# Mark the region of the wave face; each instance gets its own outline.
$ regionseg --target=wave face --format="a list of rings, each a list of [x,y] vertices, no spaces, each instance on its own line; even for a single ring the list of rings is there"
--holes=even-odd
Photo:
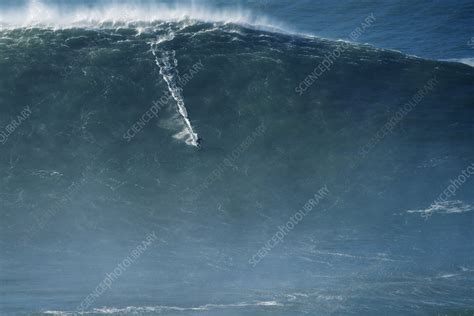
[[[180,21],[102,21],[92,27],[13,27],[0,30],[0,125],[3,129],[0,159],[1,185],[1,247],[2,313],[75,314],[79,305],[148,232],[155,231],[158,240],[101,296],[85,309],[84,314],[164,314],[249,315],[366,314],[473,313],[473,212],[431,212],[429,218],[408,211],[428,209],[453,179],[474,160],[473,134],[474,118],[474,68],[456,63],[427,61],[368,46],[349,45],[325,73],[307,87],[300,83],[342,43],[273,32],[236,24],[184,19]],[[328,192],[294,229],[257,264],[250,264],[256,253],[324,186]],[[473,182],[467,178],[451,200],[473,206]],[[425,91],[422,100],[413,97],[435,77],[436,84]],[[391,130],[383,127],[400,113],[404,115]],[[410,110],[398,111],[409,102]],[[198,150],[198,136],[203,140]]]

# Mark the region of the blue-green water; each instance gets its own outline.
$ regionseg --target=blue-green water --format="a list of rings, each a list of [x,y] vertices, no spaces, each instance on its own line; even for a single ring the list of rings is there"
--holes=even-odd
[[[258,20],[264,18],[273,25],[296,32],[332,39],[350,39],[349,35],[365,17],[372,13],[377,17],[377,21],[370,30],[356,41],[370,44],[380,48],[392,49],[424,58],[443,60],[462,60],[472,65],[474,56],[474,22],[474,3],[469,0],[440,1],[436,0],[414,0],[410,1],[390,0],[384,1],[372,0],[368,1],[348,0],[335,1],[327,0],[301,0],[295,1],[267,0],[129,0],[43,0],[39,3],[58,5],[63,13],[70,13],[72,7],[90,7],[95,8],[126,3],[148,8],[152,5],[164,5],[188,10],[193,7],[199,11],[203,8],[231,13],[226,16],[243,14],[251,20]],[[24,5],[32,0],[1,0],[0,10]]]
[[[0,313],[7,315],[77,314],[152,315],[472,315],[474,308],[473,184],[472,180],[474,104],[474,68],[464,64],[422,59],[380,48],[275,31],[270,24],[258,27],[242,22],[217,22],[235,17],[194,10],[196,17],[159,22],[147,16],[143,21],[110,21],[105,11],[103,21],[77,19],[73,25],[38,6],[42,23],[4,26],[0,32],[0,173]],[[324,72],[312,72],[337,50],[342,52]],[[281,229],[305,206],[310,211],[290,229]],[[309,208],[307,202],[323,187],[325,195]],[[106,278],[112,285],[87,301]],[[286,231],[283,240],[270,242],[279,231]],[[453,54],[425,56],[431,58],[458,58]],[[376,21],[359,38],[375,30],[380,17]],[[130,264],[114,273],[127,257]],[[202,140],[199,149],[193,132]],[[151,232],[156,238],[144,243]],[[352,29],[367,17],[364,13]]]

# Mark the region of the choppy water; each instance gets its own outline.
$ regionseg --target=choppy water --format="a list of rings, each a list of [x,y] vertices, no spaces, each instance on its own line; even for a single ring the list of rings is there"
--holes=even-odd
[[[49,14],[43,14],[38,4],[45,3],[51,6],[58,4],[62,15],[68,16],[72,8],[83,7],[109,9],[122,3],[132,3],[132,9],[126,10],[128,15],[136,10],[137,4],[142,8],[146,8],[147,14],[152,13],[156,15],[158,11],[168,11],[150,9],[151,4],[179,9],[175,12],[179,17],[186,14],[206,20],[212,16],[227,21],[233,20],[250,21],[254,24],[270,24],[279,28],[326,38],[348,40],[352,31],[367,16],[372,13],[377,17],[377,23],[356,42],[368,43],[377,47],[396,50],[425,58],[441,60],[458,60],[472,65],[474,56],[474,22],[474,3],[469,0],[436,1],[432,0],[413,0],[409,2],[395,0],[385,1],[365,1],[343,0],[338,1],[316,0],[300,0],[296,1],[274,0],[162,0],[158,1],[148,0],[40,0],[1,0],[0,11],[15,8],[29,2],[37,3],[30,7],[30,17],[39,17],[46,18]],[[123,10],[109,17],[114,19],[123,14]],[[21,15],[23,21],[27,15],[24,9]],[[210,14],[210,11],[219,11],[219,14]]]
[[[60,20],[51,11],[30,26],[6,25],[0,30],[0,145],[0,313],[8,315],[80,314],[149,315],[472,315],[474,308],[473,182],[470,178],[473,162],[474,68],[464,64],[422,59],[368,45],[353,44],[278,31],[262,18],[256,27],[242,17],[194,12],[197,17],[180,18],[174,9],[155,17],[156,12],[128,12],[127,19],[111,21],[105,13]],[[316,80],[313,70],[343,46],[342,52]],[[111,286],[86,304],[87,297],[113,272]],[[289,229],[289,219],[303,209],[304,217]],[[307,204],[322,187],[328,190],[316,203]],[[143,242],[152,231],[157,237],[150,242]],[[117,268],[128,257],[129,267]],[[280,231],[285,238],[271,242]],[[130,18],[139,13],[144,17],[140,20]]]

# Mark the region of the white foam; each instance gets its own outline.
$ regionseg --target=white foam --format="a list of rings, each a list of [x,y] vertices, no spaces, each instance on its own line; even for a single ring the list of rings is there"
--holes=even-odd
[[[460,266],[460,269],[464,272],[474,272],[474,269],[465,267],[464,266]]]
[[[457,62],[462,63],[468,65],[472,67],[474,67],[474,58],[460,58],[456,59],[448,59],[444,61],[455,62]]]
[[[428,217],[436,213],[441,214],[457,214],[472,211],[474,210],[474,206],[465,203],[459,200],[450,200],[448,201],[436,202],[432,204],[426,209],[421,209],[407,210],[406,213],[419,213],[423,217]]]
[[[67,316],[71,315],[104,314],[118,314],[129,313],[133,314],[140,313],[151,313],[171,311],[178,311],[182,312],[187,311],[206,311],[214,309],[240,308],[245,307],[279,307],[284,305],[275,301],[257,301],[255,302],[246,302],[226,304],[209,304],[193,307],[165,306],[161,305],[157,306],[146,306],[140,307],[130,306],[122,308],[107,307],[95,308],[90,311],[75,312],[73,311],[45,311],[44,314],[55,315],[62,315]]]
[[[83,27],[100,27],[107,22],[137,22],[174,21],[195,20],[207,22],[217,22],[247,24],[271,29],[284,28],[280,23],[271,22],[265,17],[252,15],[249,11],[243,9],[223,10],[212,9],[201,5],[197,6],[193,2],[187,5],[167,5],[154,3],[142,4],[133,3],[127,4],[98,4],[91,7],[77,6],[57,6],[46,4],[39,0],[30,0],[27,5],[0,11],[0,29],[27,27],[45,27],[60,28]]]
[[[157,39],[157,41],[151,44],[152,52],[155,58],[156,65],[160,68],[160,73],[167,84],[168,90],[175,101],[177,105],[178,112],[181,117],[184,126],[182,130],[173,137],[180,139],[185,139],[186,144],[199,147],[199,139],[198,135],[194,130],[188,117],[188,113],[184,103],[184,100],[181,89],[176,83],[176,79],[178,76],[178,69],[177,71],[178,62],[175,55],[175,51],[171,50],[171,51],[162,50],[159,48],[159,44],[174,39],[174,33],[170,32],[169,33]]]
[[[379,254],[374,257],[358,256],[350,254],[336,252],[332,252],[324,251],[314,250],[314,252],[319,254],[333,256],[350,258],[355,259],[369,260],[390,261],[390,262],[403,261],[403,260],[392,259],[387,257],[384,253],[383,255]]]
[[[442,274],[437,277],[438,278],[451,278],[459,275],[457,274]]]
[[[257,302],[256,305],[259,306],[281,306],[283,305],[275,301],[263,301],[261,302]]]

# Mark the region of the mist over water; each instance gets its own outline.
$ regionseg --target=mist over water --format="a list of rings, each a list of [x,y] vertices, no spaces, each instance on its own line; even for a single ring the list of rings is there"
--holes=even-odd
[[[16,8],[40,4],[60,11],[64,23],[71,23],[66,18],[71,18],[71,10],[86,9],[93,12],[110,11],[111,8],[128,7],[128,9],[115,11],[115,18],[119,15],[141,12],[143,17],[152,15],[161,16],[172,7],[174,13],[168,16],[177,16],[199,14],[199,19],[210,18],[210,11],[218,20],[255,22],[254,24],[272,25],[284,30],[332,39],[341,39],[348,40],[350,34],[363,18],[372,13],[378,18],[378,23],[357,42],[371,44],[379,48],[392,49],[424,58],[443,60],[456,60],[471,64],[474,57],[472,47],[469,43],[474,33],[474,25],[471,20],[474,15],[474,5],[471,0],[437,1],[413,0],[409,5],[398,1],[382,4],[378,2],[361,2],[349,0],[337,1],[302,0],[295,2],[276,0],[240,0],[236,1],[218,0],[164,0],[156,1],[148,0],[124,1],[102,0],[43,0],[39,1],[5,0],[0,3],[0,13]],[[24,20],[26,14],[20,14]],[[104,19],[103,13],[99,20]]]
[[[57,28],[86,26],[91,27],[96,26],[105,21],[110,22],[122,22],[129,23],[135,21],[145,22],[162,21],[171,21],[191,19],[212,22],[231,22],[246,23],[263,26],[270,25],[269,20],[263,17],[255,15],[239,6],[234,6],[229,9],[220,9],[207,5],[199,5],[194,1],[172,2],[135,2],[131,1],[125,2],[92,2],[88,4],[78,3],[74,4],[50,3],[37,0],[33,0],[21,5],[6,6],[0,20],[3,27],[34,26],[48,26]]]
[[[132,3],[122,4],[62,3],[32,2],[20,9],[20,3],[3,3],[0,19],[0,314],[10,315],[102,315],[428,315],[432,314],[469,315],[473,313],[474,251],[472,226],[474,210],[472,172],[474,107],[474,68],[464,64],[423,59],[369,45],[348,43],[339,57],[333,59],[325,72],[313,71],[343,46],[341,41],[299,35],[273,15],[263,16],[243,3],[230,10],[216,4]],[[384,21],[376,13],[376,23],[360,36],[360,43]],[[268,1],[269,8],[285,5]],[[368,16],[363,13],[352,29]],[[203,141],[197,149],[197,134]]]

